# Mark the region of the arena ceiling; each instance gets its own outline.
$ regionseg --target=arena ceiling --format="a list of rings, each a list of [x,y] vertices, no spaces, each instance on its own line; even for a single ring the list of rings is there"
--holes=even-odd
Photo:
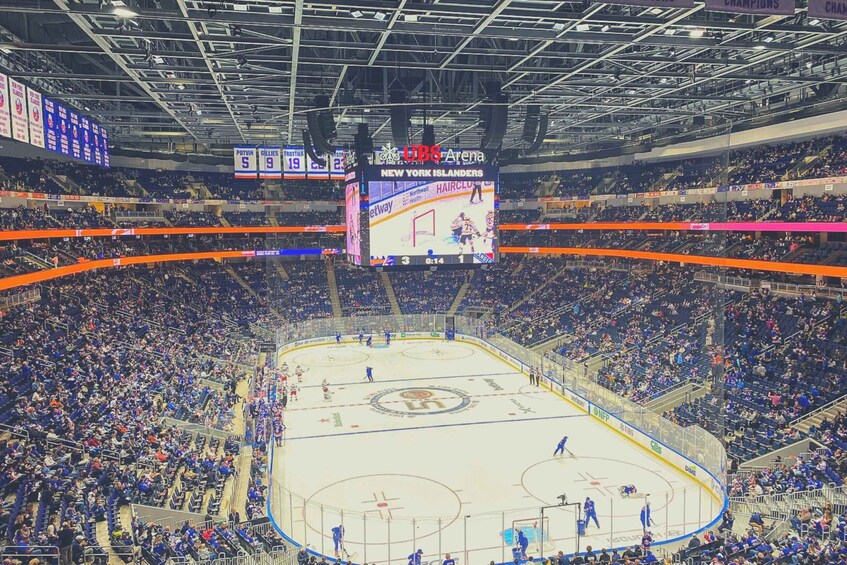
[[[733,122],[735,127],[784,119],[799,111],[824,113],[845,106],[840,86],[845,80],[847,23],[808,19],[803,8],[793,16],[744,16],[706,11],[700,2],[690,9],[632,7],[581,1],[519,0],[236,0],[4,0],[0,5],[0,68],[79,108],[108,126],[117,145],[144,149],[223,150],[233,144],[298,143],[315,95],[329,95],[338,124],[339,142],[350,143],[359,122],[367,122],[378,146],[391,139],[389,91],[406,90],[412,110],[412,135],[418,140],[425,116],[435,126],[437,141],[453,146],[478,147],[482,133],[479,121],[480,103],[491,83],[498,82],[509,96],[510,119],[503,148],[520,148],[526,106],[538,103],[551,119],[542,152],[568,153],[666,142],[693,135],[709,135]]]

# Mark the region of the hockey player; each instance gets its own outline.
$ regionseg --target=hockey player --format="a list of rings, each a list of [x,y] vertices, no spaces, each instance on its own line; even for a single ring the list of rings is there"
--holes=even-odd
[[[339,525],[339,526],[332,528],[332,537],[334,545],[335,557],[339,559],[339,551],[344,549],[343,545],[343,541],[344,529],[343,525]]]
[[[390,331],[386,331],[385,334],[385,345],[388,346],[390,345],[391,339],[391,335]]]
[[[529,543],[528,539],[524,532],[520,529],[518,529],[517,543],[520,548],[521,559],[527,559],[527,551]]]
[[[372,367],[368,366],[366,368],[366,378],[369,382],[373,382],[373,371]]]
[[[358,339],[359,345],[362,345],[364,337],[363,332],[360,331],[358,335]]]
[[[451,222],[451,232],[457,243],[458,243],[462,234],[462,229],[465,219],[465,215],[463,212]]]
[[[568,439],[568,436],[564,436],[560,441],[557,446],[556,450],[554,452],[554,456],[561,454],[563,455],[566,448],[566,443]]]
[[[336,343],[339,344],[341,343],[341,336],[340,332],[336,332]]]
[[[599,524],[597,516],[595,507],[595,503],[587,496],[584,503],[585,519],[585,524],[587,528],[589,523],[593,518],[595,524],[599,529]]]
[[[301,367],[298,364],[295,370],[295,374],[297,378],[297,382],[301,384],[302,384],[303,371]]]
[[[626,485],[622,485],[619,490],[622,497],[626,498],[637,493],[637,488],[633,485],[630,484]]]
[[[649,550],[653,541],[652,533],[649,531],[645,531],[643,537],[642,535],[642,540],[641,544],[643,549],[645,553]]]
[[[297,385],[296,384],[292,384],[290,390],[290,395],[292,402],[297,401],[298,401],[298,395],[299,389]]]
[[[332,394],[329,388],[328,383],[326,379],[324,379],[322,383],[322,389],[325,401],[326,400],[331,400],[332,396]]]
[[[408,565],[421,565],[421,562],[423,553],[422,549],[418,549],[415,553],[408,555]]]
[[[459,239],[459,254],[464,254],[466,245],[470,247],[470,253],[474,254],[474,247],[473,240],[475,235],[480,237],[480,234],[474,222],[469,218],[465,218],[462,225],[461,235]]]
[[[640,514],[640,520],[642,524],[643,530],[645,533],[652,525],[650,506],[650,502],[646,502],[642,508]]]
[[[370,335],[369,334],[366,340],[366,346],[368,347],[372,347],[372,336]]]

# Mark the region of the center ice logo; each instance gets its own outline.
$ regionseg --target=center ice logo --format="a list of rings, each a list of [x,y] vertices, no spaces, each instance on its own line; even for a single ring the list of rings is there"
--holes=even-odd
[[[391,389],[378,392],[369,399],[372,410],[397,417],[413,417],[425,415],[434,415],[460,412],[477,405],[464,391],[443,387],[409,387],[411,388]]]

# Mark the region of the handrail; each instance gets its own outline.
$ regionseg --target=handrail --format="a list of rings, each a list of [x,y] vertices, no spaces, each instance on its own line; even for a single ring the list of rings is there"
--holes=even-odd
[[[829,409],[835,405],[844,401],[847,400],[847,393],[830,402],[788,423],[788,427],[794,427],[798,424],[807,419],[819,413]]]
[[[817,275],[828,277],[847,278],[847,267],[767,261],[761,260],[743,259],[642,251],[623,249],[599,248],[506,246],[500,248],[500,252],[505,254],[576,255],[612,257],[712,266],[727,268],[755,270],[798,274]]]
[[[589,230],[623,230],[690,231],[712,232],[721,231],[736,232],[749,231],[772,232],[847,232],[847,222],[718,222],[714,223],[678,222],[593,222],[585,223],[502,224],[497,228],[501,231],[532,231],[557,230],[566,231]],[[289,233],[346,233],[345,225],[308,225],[306,226],[238,226],[119,228],[50,229],[32,230],[13,230],[0,232],[0,241],[58,238],[172,235],[270,234]]]
[[[564,231],[591,230],[641,230],[674,231],[729,232],[847,232],[847,222],[592,222],[588,223],[545,223],[523,224],[500,224],[499,231],[535,231],[558,230]]]
[[[290,233],[343,233],[347,230],[344,225],[313,225],[309,226],[244,226],[226,227],[222,226],[202,227],[113,228],[56,229],[0,231],[0,241],[59,238],[100,237],[128,236],[171,235],[210,235],[233,234],[267,234]]]

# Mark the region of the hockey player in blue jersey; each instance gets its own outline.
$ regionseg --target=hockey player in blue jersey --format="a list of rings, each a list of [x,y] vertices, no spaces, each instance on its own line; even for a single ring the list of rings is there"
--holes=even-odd
[[[388,331],[386,331],[385,334],[385,345],[388,346],[390,345],[391,339],[391,333]]]
[[[620,488],[620,492],[621,496],[627,498],[637,493],[637,488],[633,485],[629,484],[627,485],[622,485]]]
[[[554,452],[554,456],[561,454],[563,455],[565,450],[566,450],[566,443],[569,437],[565,436],[560,440],[560,441],[557,446],[556,450]]]
[[[372,336],[369,335],[366,340],[366,346],[368,347],[372,347]]]
[[[422,549],[418,549],[415,553],[408,555],[408,565],[421,565],[421,562],[423,553]]]
[[[362,332],[360,330],[360,334],[359,332],[358,337],[359,345],[362,345],[364,338],[364,336]]]
[[[332,537],[334,545],[335,557],[338,558],[339,556],[339,549],[343,549],[343,541],[344,529],[343,525],[339,525],[339,526],[332,528]]]
[[[652,526],[651,514],[650,507],[650,503],[646,502],[642,508],[640,514],[640,520],[642,524],[643,530],[645,533],[648,528]]]
[[[336,343],[339,344],[341,343],[341,334],[338,332],[336,332],[336,337],[335,335],[336,341]]]
[[[520,548],[521,559],[527,559],[527,551],[529,543],[528,539],[524,532],[520,529],[518,530],[517,543]]]
[[[599,524],[595,508],[595,503],[588,497],[587,496],[584,503],[585,521],[586,528],[590,522],[593,518],[595,525],[599,528]]]
[[[366,378],[369,382],[373,382],[373,371],[372,367],[368,366],[366,368]]]

